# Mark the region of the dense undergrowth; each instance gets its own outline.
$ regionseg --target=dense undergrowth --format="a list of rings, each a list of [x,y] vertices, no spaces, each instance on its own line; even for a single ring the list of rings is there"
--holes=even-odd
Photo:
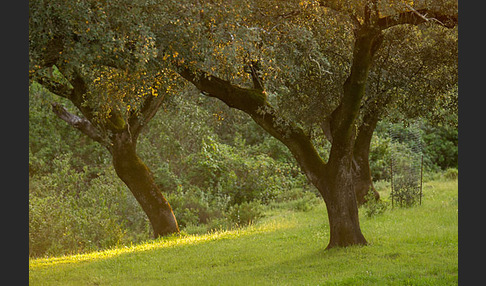
[[[209,98],[201,98],[194,94],[186,94],[181,97],[169,98],[162,109],[151,122],[139,139],[138,152],[153,173],[156,181],[171,205],[183,233],[190,234],[200,234],[216,230],[231,230],[261,220],[269,209],[284,209],[302,211],[309,211],[322,201],[313,186],[309,184],[289,152],[281,143],[268,135],[254,123],[245,119],[245,115],[231,110],[222,104]],[[41,257],[80,253],[139,243],[151,239],[151,229],[148,220],[133,196],[114,172],[108,152],[57,118],[50,110],[51,94],[33,86],[29,99],[29,257]],[[433,127],[425,124],[420,130],[426,149],[426,179],[433,179],[449,168],[457,168],[457,130],[449,127]],[[413,131],[395,124],[387,123],[380,126],[374,136],[371,149],[371,167],[373,177],[380,192],[387,190],[386,185],[390,177],[388,164],[392,147],[398,144],[406,151],[409,144],[407,133]],[[401,142],[391,142],[387,135],[390,128],[398,129],[403,136]],[[326,144],[316,144],[322,154],[327,152]],[[370,216],[381,211],[368,206]]]

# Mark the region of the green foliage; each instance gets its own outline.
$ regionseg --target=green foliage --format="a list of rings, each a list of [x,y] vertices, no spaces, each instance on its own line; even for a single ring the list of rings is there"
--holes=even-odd
[[[393,189],[391,193],[391,200],[394,201],[396,206],[405,207],[410,207],[419,203],[420,198],[421,194],[420,195],[421,190],[420,181],[413,177],[408,174],[403,175],[394,177],[393,185],[394,185]]]
[[[216,102],[202,98],[198,99],[194,94],[186,94],[185,97],[174,97],[165,102],[165,108],[154,117],[140,137],[137,151],[152,171],[156,182],[171,205],[182,231],[188,233],[204,233],[211,230],[231,229],[261,219],[264,206],[278,203],[280,208],[305,211],[311,209],[318,200],[315,193],[302,190],[311,188],[289,153],[281,143],[262,132],[254,123],[250,124],[237,114],[221,113],[224,107]],[[40,256],[82,252],[142,241],[150,238],[150,225],[138,203],[112,170],[111,161],[106,151],[57,118],[50,111],[49,102],[53,97],[39,89],[30,95],[30,131],[31,139],[29,143],[30,194],[30,256]],[[231,121],[232,128],[224,130],[223,125]],[[217,118],[214,114],[224,116],[224,120]]]
[[[249,202],[243,202],[239,204],[232,205],[229,209],[227,215],[229,220],[234,224],[238,226],[244,226],[255,222],[263,216],[263,206],[259,202],[255,201]]]
[[[243,148],[239,148],[219,143],[210,137],[202,140],[200,152],[192,155],[188,156],[186,164],[193,166],[193,169],[187,173],[188,178],[191,184],[200,186],[209,189],[213,194],[221,196],[226,196],[231,198],[230,204],[238,204],[255,200],[266,202],[272,200],[278,193],[292,188],[294,184],[301,184],[305,181],[301,178],[302,174],[294,172],[296,167],[285,162],[281,163],[264,154],[251,154]]]
[[[444,171],[450,168],[457,168],[458,164],[458,131],[454,124],[454,117],[452,117],[449,125],[434,125],[431,121],[424,120],[419,124],[405,126],[401,123],[393,123],[386,121],[379,123],[372,138],[370,149],[370,166],[372,177],[374,181],[385,180],[390,180],[390,166],[392,150],[401,161],[413,155],[413,145],[419,144],[423,151],[424,169],[425,173]],[[390,132],[394,132],[396,141],[392,142],[390,136]],[[415,158],[414,161],[408,161],[407,164],[417,163],[420,158]],[[417,141],[413,134],[419,134],[420,138],[417,143]],[[428,174],[423,175],[428,177]]]
[[[301,188],[294,188],[288,191],[280,193],[270,205],[271,207],[276,208],[280,208],[306,212],[311,210],[318,204],[322,202],[322,200],[317,193],[309,190],[305,190]]]
[[[374,181],[384,180],[390,178],[390,166],[389,168],[391,157],[391,139],[376,133],[372,138],[371,142],[369,159],[370,165],[371,176]]]
[[[222,218],[225,210],[228,206],[229,198],[218,197],[212,197],[211,194],[204,192],[195,186],[185,189],[184,190],[181,185],[176,192],[172,192],[168,194],[167,198],[171,205],[180,227],[183,228],[190,225],[195,225],[208,224],[210,220]]]
[[[445,171],[444,175],[444,179],[445,178],[448,180],[457,180],[459,175],[458,170],[459,169],[453,168],[449,168]]]
[[[364,211],[365,216],[369,218],[382,214],[387,210],[388,206],[388,202],[385,201],[381,198],[378,200],[375,199],[373,191],[371,189],[365,197],[366,202],[361,206]]]
[[[350,12],[356,20],[356,13],[363,10],[360,3],[348,1],[340,14],[307,1],[234,1],[230,3],[197,1],[80,1],[74,2],[29,0],[29,75],[31,80],[53,79],[69,88],[81,77],[88,89],[78,104],[95,126],[109,118],[126,127],[126,117],[138,113],[151,97],[180,93],[181,97],[170,96],[164,103],[164,108],[142,133],[138,151],[154,174],[156,181],[173,206],[181,226],[199,231],[202,224],[224,227],[227,215],[242,212],[244,219],[238,223],[259,219],[258,204],[287,203],[292,209],[308,211],[314,203],[315,195],[288,150],[253,124],[242,123],[249,120],[210,99],[197,98],[192,90],[179,82],[173,65],[186,64],[191,68],[195,66],[240,86],[249,87],[252,83],[247,68],[249,62],[259,62],[262,67],[259,72],[271,103],[280,109],[278,113],[313,132],[337,105],[352,61],[353,20],[343,15]],[[31,94],[29,158],[32,255],[85,250],[117,243],[127,237],[145,237],[147,224],[135,202],[120,185],[112,171],[108,171],[109,156],[95,144],[52,116],[48,111],[50,100],[46,94]],[[452,90],[451,83],[456,82],[456,31],[436,29],[429,33],[427,27],[408,29],[389,29],[385,41],[389,50],[376,54],[380,59],[371,72],[374,82],[369,84],[371,95],[391,89],[398,105],[411,115],[428,110],[431,103],[446,102],[454,108],[456,92],[450,96],[451,100],[436,100],[445,88]],[[389,151],[386,139],[379,137],[372,146],[372,173],[375,178],[386,180]],[[440,143],[431,148],[430,166],[453,167],[454,145]],[[417,83],[427,83],[417,88],[408,84],[412,78]],[[104,224],[99,233],[88,227]],[[290,199],[285,198],[287,192],[299,194]],[[110,117],[113,111],[119,112],[120,116]],[[429,139],[434,142],[441,141],[431,135]],[[443,43],[452,49],[441,49]],[[397,8],[391,5],[384,10]]]
[[[440,170],[445,170],[449,168],[458,168],[458,131],[457,126],[444,125],[440,126],[435,126],[431,125],[424,125],[423,129],[424,133],[423,137],[425,145],[425,150],[426,158],[423,158],[429,166],[432,166],[431,169]]]
[[[94,179],[89,178],[90,173],[87,166],[82,172],[76,172],[70,163],[72,157],[64,156],[54,160],[54,170],[52,174],[31,176],[29,184],[29,255],[34,256],[55,255],[91,251],[143,240],[149,238],[149,226],[136,201],[112,170],[108,169]]]
[[[99,144],[91,140],[62,121],[52,112],[50,104],[54,101],[54,96],[43,89],[37,84],[33,84],[30,88],[29,101],[29,175],[42,174],[48,174],[54,172],[52,163],[56,158],[65,154],[77,154],[72,156],[70,163],[73,168],[80,172],[83,171],[84,166],[90,166],[89,171],[91,177],[96,177],[97,172],[99,172],[98,166],[108,163],[110,161],[108,153],[100,148]]]

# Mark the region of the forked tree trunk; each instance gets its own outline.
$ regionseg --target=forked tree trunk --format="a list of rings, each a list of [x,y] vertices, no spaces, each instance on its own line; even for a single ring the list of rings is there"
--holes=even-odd
[[[117,174],[120,178],[128,187],[141,206],[148,218],[152,226],[155,238],[173,233],[179,232],[179,227],[171,207],[158,188],[149,169],[136,154],[136,143],[131,141],[131,136],[125,131],[115,135],[112,141],[114,143],[110,149],[113,157],[113,164]]]

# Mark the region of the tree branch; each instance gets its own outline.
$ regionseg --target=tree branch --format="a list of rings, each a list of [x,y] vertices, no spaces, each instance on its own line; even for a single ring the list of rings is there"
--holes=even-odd
[[[101,132],[86,119],[73,114],[67,111],[67,109],[58,103],[54,102],[52,105],[52,110],[58,117],[66,122],[70,125],[79,130],[86,135],[95,141],[98,142],[104,146],[108,146],[107,145],[103,137]]]
[[[255,89],[246,89],[233,85],[229,82],[202,71],[194,71],[185,67],[180,67],[178,73],[185,79],[192,83],[197,89],[211,97],[215,97],[223,101],[230,107],[238,109],[248,113],[256,113],[259,107],[265,106],[266,97],[263,91]]]
[[[421,9],[417,10],[408,5],[407,6],[411,11],[402,12],[397,15],[392,15],[378,19],[378,25],[382,30],[387,29],[393,26],[404,24],[418,25],[423,23],[432,21],[437,23],[443,26],[448,28],[452,28],[458,24],[458,15],[446,15],[426,9]]]
[[[35,82],[36,81],[52,93],[65,98],[70,99],[70,98],[73,94],[73,89],[67,85],[65,84],[60,83],[47,77],[42,76],[42,77],[35,78]]]
[[[132,136],[137,137],[143,127],[147,123],[153,118],[159,109],[165,97],[166,96],[160,95],[156,96],[152,95],[148,95],[145,99],[141,108],[140,113],[131,114],[128,120],[130,129]]]
[[[305,133],[303,129],[299,127],[294,123],[279,116],[276,110],[269,104],[263,91],[255,89],[246,89],[233,85],[229,82],[213,76],[201,71],[194,71],[184,67],[180,67],[179,74],[184,78],[193,84],[205,95],[217,98],[224,102],[230,107],[243,111],[249,115],[259,125],[263,128],[271,135],[287,146],[298,162],[307,176],[312,182],[316,183],[323,179],[315,176],[316,173],[310,170],[323,169],[327,166],[313,145],[310,138]]]

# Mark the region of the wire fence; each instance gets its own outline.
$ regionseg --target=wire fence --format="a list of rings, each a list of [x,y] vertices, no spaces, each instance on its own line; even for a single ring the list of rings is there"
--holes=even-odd
[[[420,133],[418,128],[409,128],[407,132],[399,131],[395,129],[388,130],[391,138],[392,145],[391,152],[390,172],[391,178],[391,197],[392,207],[409,207],[417,204],[421,205],[422,201],[423,179],[423,146]],[[397,144],[405,141],[408,144]]]

